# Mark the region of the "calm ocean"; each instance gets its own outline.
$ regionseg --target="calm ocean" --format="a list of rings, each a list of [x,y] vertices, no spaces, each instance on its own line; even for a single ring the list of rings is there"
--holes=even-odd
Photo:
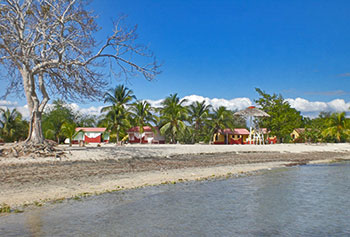
[[[319,165],[311,165],[273,170],[245,177],[157,186],[112,193],[86,198],[82,201],[69,201],[60,204],[50,205],[16,214],[0,217],[0,236],[318,236],[350,236],[350,162]]]

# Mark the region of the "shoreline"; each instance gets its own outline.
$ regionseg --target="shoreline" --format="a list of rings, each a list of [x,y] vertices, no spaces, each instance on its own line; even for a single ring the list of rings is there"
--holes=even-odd
[[[187,153],[182,150],[165,155],[163,146],[140,146],[131,147],[135,154],[131,157],[117,156],[113,150],[126,154],[125,150],[117,148],[105,150],[99,148],[68,151],[67,158],[60,160],[32,159],[28,160],[20,159],[15,162],[10,162],[5,158],[1,159],[0,180],[4,180],[0,185],[0,205],[6,204],[13,209],[21,209],[25,206],[31,205],[38,206],[48,203],[71,198],[78,199],[85,196],[96,195],[109,192],[163,184],[208,179],[228,176],[232,177],[253,172],[306,164],[328,163],[350,159],[350,145],[340,147],[328,145],[328,151],[295,152],[283,150],[279,152],[274,150],[255,150],[257,146],[251,147],[251,149],[231,151],[215,152],[216,147],[210,151],[208,148],[202,149],[202,153]],[[148,154],[162,148],[163,154],[152,157]],[[137,153],[144,152],[145,148],[150,150],[141,157]],[[181,145],[170,147],[174,149],[182,149]],[[95,154],[100,154],[99,160],[94,157]],[[87,155],[92,152],[92,157]],[[196,149],[201,146],[197,144]]]

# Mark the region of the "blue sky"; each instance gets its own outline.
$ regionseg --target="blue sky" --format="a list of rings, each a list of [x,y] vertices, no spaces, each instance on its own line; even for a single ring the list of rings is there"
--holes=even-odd
[[[349,1],[229,1],[138,1],[122,0],[108,1],[96,1],[92,6],[97,13],[103,12],[99,20],[104,29],[103,34],[110,28],[110,19],[117,13],[128,14],[128,22],[139,26],[140,41],[149,45],[159,59],[164,62],[162,73],[155,81],[150,83],[138,78],[133,79],[130,86],[141,99],[160,99],[176,91],[181,96],[194,94],[229,99],[233,97],[243,97],[256,98],[255,86],[270,92],[282,93],[286,97],[301,97],[311,100],[331,100],[337,98],[350,100],[350,38]]]
[[[141,77],[133,78],[127,84],[134,92],[139,99],[159,100],[173,93],[178,93],[180,97],[195,95],[211,98],[220,98],[228,100],[236,98],[246,97],[252,100],[259,97],[253,88],[258,87],[270,93],[281,93],[284,97],[293,99],[300,98],[313,102],[317,101],[326,103],[338,99],[344,100],[347,104],[350,100],[350,1],[308,0],[309,1],[243,0],[232,1],[220,0],[215,1],[199,0],[94,0],[90,6],[99,16],[98,21],[102,28],[96,37],[102,41],[112,31],[112,20],[123,14],[129,15],[126,21],[129,25],[138,24],[139,42],[148,45],[163,64],[162,73],[151,83]],[[92,102],[81,106],[101,106],[102,102]]]

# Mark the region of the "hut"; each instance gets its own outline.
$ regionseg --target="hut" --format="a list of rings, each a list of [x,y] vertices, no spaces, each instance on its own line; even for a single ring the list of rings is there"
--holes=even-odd
[[[74,130],[77,132],[79,132],[73,137],[72,142],[74,144],[79,144],[80,142],[89,143],[101,143],[103,142],[108,143],[109,141],[109,132],[106,131],[106,128],[101,128],[83,127],[79,127]]]
[[[138,126],[136,127],[131,128],[126,132],[128,133],[129,143],[133,143],[152,144],[164,144],[165,142],[165,137],[161,135],[159,130],[158,127],[154,127],[146,126],[143,127],[143,133],[140,133],[140,127]]]
[[[301,142],[306,141],[308,140],[308,136],[307,136],[306,132],[310,132],[313,130],[310,128],[295,128],[290,135],[293,142]],[[317,131],[319,130],[314,130]]]
[[[214,134],[213,140],[213,144],[247,144],[244,142],[248,139],[249,133],[249,132],[247,129],[243,128],[236,128],[232,130],[228,128],[222,130],[218,130],[218,132]]]

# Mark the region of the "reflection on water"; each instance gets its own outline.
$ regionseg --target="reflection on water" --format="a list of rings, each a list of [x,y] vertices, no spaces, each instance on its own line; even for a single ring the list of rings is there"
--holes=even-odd
[[[42,231],[43,223],[41,219],[41,214],[36,211],[33,211],[28,213],[25,218],[25,223],[27,228],[33,237],[34,236],[41,236],[43,235]]]
[[[350,163],[326,165],[313,165],[276,170],[260,175],[233,179],[160,186],[107,194],[95,197],[91,197],[81,202],[76,201],[48,206],[23,213],[0,217],[0,236],[7,236],[155,236],[350,236]]]

